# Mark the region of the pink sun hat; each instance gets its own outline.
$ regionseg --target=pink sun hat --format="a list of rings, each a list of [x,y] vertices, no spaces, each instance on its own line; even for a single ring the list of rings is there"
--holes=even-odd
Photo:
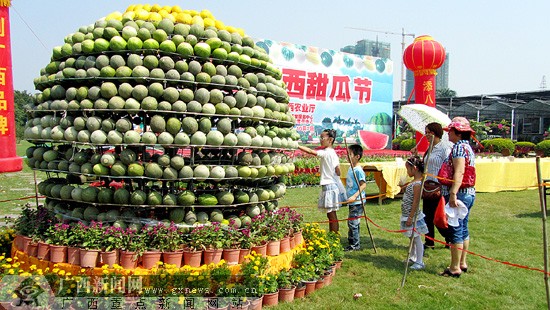
[[[464,132],[470,132],[475,135],[475,131],[471,128],[470,123],[465,117],[454,117],[449,125],[443,128],[445,131],[449,131],[451,128],[455,128],[457,131]]]

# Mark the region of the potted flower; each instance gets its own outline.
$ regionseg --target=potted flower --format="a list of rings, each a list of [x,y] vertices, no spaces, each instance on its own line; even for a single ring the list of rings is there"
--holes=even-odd
[[[224,227],[225,240],[223,246],[223,252],[222,256],[225,261],[230,265],[239,263],[240,251],[243,236],[242,232],[230,224],[229,226]]]
[[[143,251],[141,256],[143,268],[149,269],[155,266],[161,259],[162,253],[162,249],[167,247],[167,243],[168,241],[166,235],[168,233],[168,229],[163,223],[159,223],[156,225],[147,225],[143,227],[142,232],[142,236],[147,247],[145,251]]]
[[[290,276],[290,283],[295,286],[295,289],[294,298],[301,298],[305,296],[305,292],[306,286],[304,282],[302,282],[302,280],[307,278],[308,277],[307,272],[307,270],[302,268],[292,268],[289,270]]]
[[[101,251],[100,253],[101,261],[111,267],[119,261],[119,250],[122,246],[123,240],[123,228],[111,226],[104,228],[103,237],[101,241]]]
[[[91,224],[84,229],[82,235],[82,242],[80,252],[80,265],[83,267],[96,267],[97,261],[102,245],[104,231],[101,222],[92,221]]]
[[[251,245],[252,243],[250,229],[248,228],[244,228],[240,230],[239,247],[239,259],[238,263],[242,263],[247,255],[250,254],[251,250]]]
[[[178,269],[181,265],[183,254],[182,248],[183,240],[182,231],[176,226],[174,222],[172,222],[168,225],[162,224],[162,223],[157,226],[157,236],[156,238],[159,250],[162,251],[163,262],[169,264],[175,265]]]
[[[138,259],[147,248],[144,238],[141,231],[137,231],[131,228],[128,228],[124,230],[123,229],[121,238],[122,242],[119,261],[122,267],[128,269],[137,268]]]
[[[259,277],[263,282],[263,291],[264,295],[263,300],[263,305],[268,306],[278,305],[279,294],[278,281],[278,276],[275,274],[266,274]]]
[[[58,223],[53,226],[49,227],[45,234],[46,241],[50,246],[50,261],[54,263],[65,263],[67,258],[67,247],[69,244],[69,231],[70,225]]]
[[[68,231],[67,244],[67,263],[75,265],[80,265],[80,247],[83,241],[83,236],[84,232],[87,227],[81,222],[77,222],[79,223],[70,224],[70,227]]]
[[[267,255],[276,256],[280,254],[280,249],[281,239],[285,237],[285,231],[279,228],[277,221],[268,221],[263,232],[266,234],[268,242],[267,245]]]
[[[279,301],[288,302],[292,302],[294,299],[294,297],[296,286],[292,281],[291,271],[282,269],[277,276],[277,281],[279,292]]]
[[[250,229],[248,232],[248,243],[250,244],[250,248],[251,252],[253,251],[264,256],[266,256],[267,242],[268,242],[267,237],[267,235],[263,233],[263,230],[256,230]]]
[[[328,233],[328,238],[329,246],[333,259],[333,263],[336,269],[340,268],[341,266],[344,255],[344,250],[342,245],[340,241],[340,237],[337,233],[331,232]]]
[[[33,235],[35,230],[36,216],[36,209],[31,208],[29,204],[26,204],[23,209],[19,217],[15,221],[14,227],[16,232],[19,237],[17,239],[16,245],[18,249],[24,252],[27,252],[27,247],[31,239],[31,235]]]
[[[205,264],[216,263],[220,261],[222,256],[225,236],[221,224],[217,222],[214,222],[209,225],[205,225],[197,227],[191,232],[189,243],[191,248],[195,250],[201,249],[203,250],[204,262]]]

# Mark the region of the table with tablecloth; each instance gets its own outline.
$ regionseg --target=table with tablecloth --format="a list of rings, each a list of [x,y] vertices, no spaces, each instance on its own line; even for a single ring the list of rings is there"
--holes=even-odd
[[[401,190],[401,186],[413,179],[409,177],[408,178],[404,161],[399,158],[395,161],[373,162],[361,163],[363,169],[366,174],[373,174],[376,183],[379,190],[376,195],[380,204],[384,198],[394,198]],[[341,172],[341,176],[344,183],[349,168],[349,164],[345,163],[340,164]],[[371,195],[367,194],[367,198]]]
[[[476,165],[476,192],[485,192],[516,191],[530,189],[537,189],[538,184],[537,179],[536,162],[536,158],[493,157],[489,158],[477,157],[475,161]],[[396,161],[374,162],[360,163],[366,173],[372,173],[379,190],[379,203],[385,198],[394,198],[401,190],[401,186],[412,180],[407,175],[406,169],[403,161],[398,158]],[[541,158],[541,173],[542,179],[550,179],[550,158]],[[346,177],[349,164],[343,163],[340,165],[342,173],[341,175],[344,182]]]
[[[516,191],[528,189],[536,189],[538,185],[537,179],[536,162],[536,158],[523,158],[505,157],[483,158],[478,157],[475,161],[476,169],[476,192],[488,192],[511,191]],[[550,158],[541,158],[541,173],[542,179],[546,179],[550,178]]]

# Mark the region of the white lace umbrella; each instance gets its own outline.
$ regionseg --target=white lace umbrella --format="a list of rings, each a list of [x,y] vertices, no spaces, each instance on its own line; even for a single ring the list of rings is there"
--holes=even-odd
[[[433,107],[427,105],[421,104],[406,104],[408,105],[403,105],[397,113],[415,130],[425,135],[425,128],[427,124],[434,122],[440,123],[444,127],[451,123],[451,119],[444,113]]]

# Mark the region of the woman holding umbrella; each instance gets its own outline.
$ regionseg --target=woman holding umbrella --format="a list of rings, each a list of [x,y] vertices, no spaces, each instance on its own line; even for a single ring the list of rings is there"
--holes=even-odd
[[[433,122],[426,125],[425,130],[425,135],[428,141],[433,141],[432,150],[428,157],[424,154],[424,161],[426,168],[426,182],[431,181],[439,183],[436,177],[445,159],[449,156],[452,147],[452,143],[442,140],[443,134],[443,129],[441,124],[437,122]],[[434,238],[435,234],[434,223],[434,214],[439,202],[439,199],[435,197],[423,197],[423,211],[425,215],[425,219],[428,228],[428,232],[425,236],[424,248],[434,248]],[[447,235],[445,231],[439,230],[443,237]],[[416,156],[416,148],[411,150]]]
[[[451,249],[451,261],[450,266],[443,271],[440,275],[454,277],[460,277],[461,273],[467,271],[468,267],[466,259],[469,246],[469,235],[468,224],[470,212],[475,200],[475,189],[471,180],[475,180],[475,155],[469,143],[470,138],[475,132],[470,126],[469,121],[463,117],[455,117],[448,126],[443,129],[449,133],[449,140],[454,143],[453,147],[450,154],[441,170],[446,170],[446,164],[452,164],[453,169],[452,176],[450,185],[443,184],[442,189],[442,193],[451,208],[458,208],[460,204],[464,204],[468,211],[464,218],[458,220],[458,226],[453,226],[449,225],[448,231],[450,240],[452,244]],[[442,183],[448,183],[441,180]]]

